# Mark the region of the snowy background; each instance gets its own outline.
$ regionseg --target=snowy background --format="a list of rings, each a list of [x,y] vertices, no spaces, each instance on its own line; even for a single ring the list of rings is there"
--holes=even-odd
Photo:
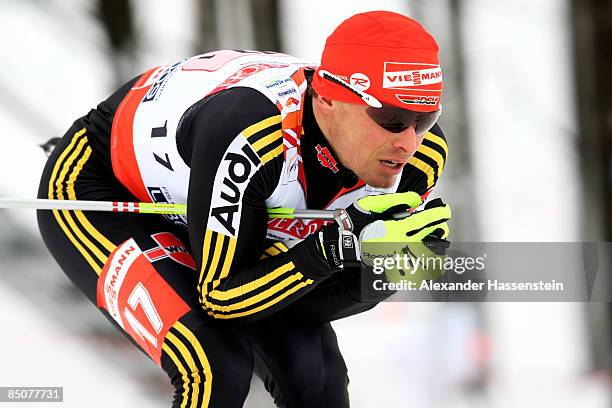
[[[284,0],[279,2],[284,52],[317,61],[327,34],[343,19],[361,10],[384,9],[399,11],[417,18],[440,40],[447,92],[442,122],[451,150],[450,162],[437,193],[454,207],[453,239],[457,241],[573,241],[600,239],[596,232],[583,231],[579,209],[581,189],[576,153],[577,133],[569,20],[569,0],[466,0],[462,3],[461,36],[464,52],[466,94],[462,98],[453,92],[452,79],[457,72],[449,46],[454,40],[446,1],[360,1]],[[610,371],[595,371],[584,304],[383,304],[373,311],[335,323],[349,369],[352,407],[568,407],[603,408],[611,406]],[[71,123],[108,95],[117,84],[117,71],[126,80],[148,68],[196,53],[195,1],[136,0],[132,2],[139,39],[135,54],[109,62],[109,43],[95,15],[94,3],[86,0],[1,0],[0,5],[0,122],[1,126],[0,197],[35,197],[45,157],[37,144],[64,133]],[[72,287],[45,250],[37,232],[33,210],[0,210],[0,386],[64,386],[64,406],[169,407],[172,391],[164,374],[125,341]],[[239,32],[230,24],[219,29],[221,48],[250,48],[248,32],[257,28],[246,19]],[[255,379],[247,407],[273,406],[259,381]],[[453,130],[467,125],[469,139],[453,141]],[[217,0],[219,19],[236,1]]]

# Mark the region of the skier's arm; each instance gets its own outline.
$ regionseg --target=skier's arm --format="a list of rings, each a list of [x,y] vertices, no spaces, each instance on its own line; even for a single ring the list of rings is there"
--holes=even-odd
[[[213,96],[191,109],[189,123],[182,131],[188,136],[179,138],[179,147],[191,168],[188,202],[188,218],[190,238],[193,254],[198,266],[196,283],[200,301],[205,311],[211,316],[218,319],[254,320],[283,308],[311,290],[321,281],[331,275],[331,271],[321,254],[316,236],[307,239],[283,254],[269,259],[259,259],[264,249],[268,218],[265,201],[275,189],[281,174],[284,156],[280,114],[276,106],[260,93],[249,88],[234,88]]]
[[[378,296],[368,291],[368,296],[364,298],[362,275],[360,268],[354,267],[334,275],[320,284],[312,291],[282,312],[288,318],[311,324],[318,324],[339,319],[361,313],[370,309],[394,292],[381,291]],[[447,156],[448,149],[444,135],[440,128],[437,124],[425,135],[424,140],[417,152],[404,169],[398,192],[413,191],[425,199],[433,189],[442,173]]]

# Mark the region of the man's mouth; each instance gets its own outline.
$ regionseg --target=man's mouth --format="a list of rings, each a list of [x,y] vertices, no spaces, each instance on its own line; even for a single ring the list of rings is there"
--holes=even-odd
[[[393,169],[397,169],[402,167],[405,163],[406,162],[401,161],[385,160],[381,160],[381,161],[385,166],[390,168]]]

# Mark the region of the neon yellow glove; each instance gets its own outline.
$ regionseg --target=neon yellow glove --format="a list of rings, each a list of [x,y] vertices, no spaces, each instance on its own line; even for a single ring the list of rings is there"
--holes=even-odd
[[[436,199],[427,203],[424,210],[414,212],[412,215],[400,220],[379,220],[369,224],[363,229],[360,235],[360,241],[365,242],[420,242],[426,237],[433,234],[438,238],[443,239],[448,237],[449,229],[447,222],[451,217],[451,210],[449,206],[443,203],[441,199]]]
[[[414,208],[418,207],[422,202],[421,197],[415,192],[404,192],[400,193],[395,193],[367,196],[358,200],[345,209],[350,217],[353,224],[352,232],[359,237],[364,227],[378,220],[390,220],[394,214]]]
[[[426,204],[425,209],[414,213],[408,217],[400,220],[385,220],[377,221],[365,227],[360,236],[362,254],[361,258],[364,264],[378,269],[377,273],[381,273],[380,269],[383,264],[386,277],[389,282],[411,281],[417,284],[426,279],[437,279],[444,273],[445,251],[450,243],[444,239],[448,237],[449,229],[447,222],[451,216],[451,208],[439,199],[435,199]],[[396,262],[384,263],[389,257]]]
[[[319,240],[321,252],[327,261],[332,271],[342,270],[346,264],[359,265],[360,255],[360,247],[358,238],[366,226],[374,222],[393,219],[394,214],[417,207],[422,203],[421,198],[416,192],[403,192],[363,197],[352,204],[346,209],[341,218],[337,220],[337,224],[324,227],[319,234]]]

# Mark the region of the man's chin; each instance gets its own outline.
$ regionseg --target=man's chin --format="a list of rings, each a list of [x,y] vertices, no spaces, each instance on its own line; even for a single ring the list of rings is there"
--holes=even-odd
[[[364,182],[370,186],[376,188],[382,189],[386,189],[394,186],[398,176],[389,176],[383,177],[379,175],[377,177],[363,178]]]

